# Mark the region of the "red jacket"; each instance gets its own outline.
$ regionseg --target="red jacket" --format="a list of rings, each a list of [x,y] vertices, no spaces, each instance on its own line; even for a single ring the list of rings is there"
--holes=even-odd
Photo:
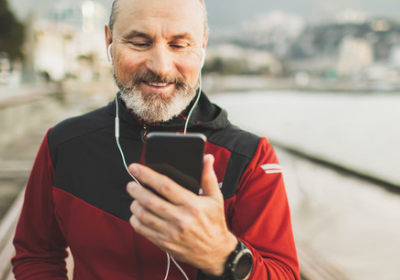
[[[16,254],[12,261],[16,279],[66,279],[65,257],[67,245],[71,250],[75,265],[73,278],[78,280],[103,279],[163,279],[166,271],[167,259],[164,252],[134,231],[129,223],[131,198],[126,192],[126,185],[130,178],[123,166],[114,138],[114,103],[80,117],[67,120],[52,128],[44,138],[33,167],[26,190],[24,206],[19,220],[14,240]],[[239,129],[228,122],[225,111],[210,103],[204,95],[192,117],[197,121],[190,126],[190,131],[204,133],[207,137],[206,152],[215,156],[215,169],[225,200],[227,223],[231,231],[249,247],[254,257],[253,271],[249,279],[300,279],[296,251],[292,232],[289,208],[280,167],[273,149],[266,138],[261,138]],[[121,141],[128,163],[140,161],[142,148],[142,126],[130,115],[120,99]],[[173,120],[149,129],[156,130],[180,130],[185,122],[180,116]],[[181,264],[190,279],[195,279],[196,269],[186,264]],[[184,279],[176,267],[172,266],[168,279]]]

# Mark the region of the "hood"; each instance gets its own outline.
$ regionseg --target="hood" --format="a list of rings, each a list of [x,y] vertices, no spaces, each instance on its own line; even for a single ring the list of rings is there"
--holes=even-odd
[[[202,92],[200,99],[191,116],[188,127],[188,131],[196,131],[196,132],[208,129],[215,130],[222,129],[226,127],[230,124],[228,120],[226,111],[218,106],[210,102],[207,96]],[[187,116],[194,103],[195,97],[190,104],[181,114],[166,122],[156,123],[151,123],[153,124],[146,123],[146,127],[151,131],[155,130],[168,131],[168,130],[183,131]],[[144,123],[133,115],[126,107],[124,102],[120,97],[120,93],[117,93],[119,109],[119,117],[122,121],[126,122],[135,127],[143,127]],[[115,100],[108,105],[111,114],[115,117]]]

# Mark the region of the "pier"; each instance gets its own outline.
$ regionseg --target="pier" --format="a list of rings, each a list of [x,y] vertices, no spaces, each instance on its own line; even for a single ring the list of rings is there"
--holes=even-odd
[[[302,275],[306,280],[333,279],[398,279],[396,268],[400,255],[400,222],[397,216],[400,211],[400,176],[396,161],[399,157],[400,132],[396,129],[400,114],[393,109],[400,107],[400,96],[362,95],[356,96],[291,92],[237,92],[211,95],[210,99],[227,108],[231,121],[258,134],[267,136],[275,147],[282,166],[292,213],[292,220]],[[13,279],[9,261],[14,252],[11,241],[22,202],[24,188],[33,160],[42,138],[48,128],[63,119],[103,105],[112,98],[114,90],[111,86],[90,85],[42,88],[32,91],[22,88],[16,96],[7,96],[1,88],[0,110],[1,122],[0,181],[0,279]],[[70,258],[67,263],[72,266]]]

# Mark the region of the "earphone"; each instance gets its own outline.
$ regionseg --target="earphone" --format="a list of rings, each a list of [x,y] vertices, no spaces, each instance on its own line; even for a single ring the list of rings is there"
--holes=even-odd
[[[200,70],[201,71],[204,66],[205,63],[206,53],[205,49],[202,49],[202,56]]]
[[[111,43],[110,43],[107,50],[108,59],[111,65],[113,64],[113,62],[111,52]]]
[[[138,185],[143,186],[138,180],[137,178],[130,173],[123,151],[121,147],[119,139],[120,135],[119,111],[118,98],[116,94],[115,101],[116,112],[115,119],[115,139],[117,146],[122,158],[123,164],[127,172],[130,176]],[[184,270],[168,252],[166,252],[167,258],[167,266],[166,273],[164,279],[165,280],[167,280],[169,273],[170,269],[170,265],[171,259],[175,265],[179,270],[185,278],[186,280],[190,280],[189,279]]]
[[[137,180],[137,178],[130,173],[124,154],[119,141],[120,133],[119,109],[118,101],[118,97],[116,94],[115,101],[115,105],[116,109],[115,116],[115,138],[117,146],[122,158],[123,164],[127,172],[134,181],[141,186],[143,185]],[[184,133],[186,134],[190,118],[193,112],[199,101],[202,91],[202,69],[204,65],[206,53],[204,49],[202,49],[202,56],[199,75],[199,87],[197,96],[196,100],[191,109],[186,119],[184,127]],[[167,258],[167,267],[165,276],[163,280],[167,280],[169,274],[170,268],[170,261],[172,260],[175,265],[179,270],[185,278],[186,280],[190,280],[189,279],[185,272],[172,256],[170,256],[168,252],[166,252]],[[111,47],[111,44],[109,44],[107,53],[109,61],[112,65]]]

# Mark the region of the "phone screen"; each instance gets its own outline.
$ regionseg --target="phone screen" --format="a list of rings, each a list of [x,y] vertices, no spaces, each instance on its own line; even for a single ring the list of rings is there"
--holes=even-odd
[[[145,164],[152,169],[169,177],[180,185],[197,194],[199,193],[203,164],[204,146],[205,148],[206,137],[202,134],[198,133],[188,134],[173,133],[157,132],[147,134],[145,145]]]

